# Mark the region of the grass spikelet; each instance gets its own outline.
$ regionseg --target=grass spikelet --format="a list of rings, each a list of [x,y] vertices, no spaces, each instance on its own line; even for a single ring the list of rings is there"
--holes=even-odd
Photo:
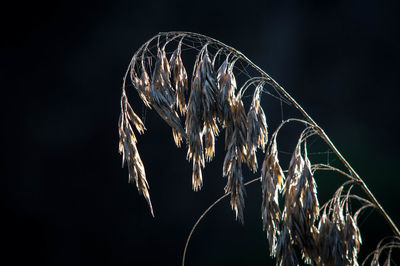
[[[203,137],[203,129],[204,123],[202,117],[202,103],[201,78],[198,74],[193,77],[191,91],[187,108],[186,121],[186,132],[188,136],[188,148],[187,157],[189,161],[193,159],[193,173],[192,177],[193,189],[196,191],[201,188],[202,182],[201,167],[204,166]]]
[[[218,110],[217,95],[218,87],[216,74],[214,71],[213,66],[209,57],[207,47],[205,46],[199,65],[198,71],[200,72],[202,93],[202,107],[203,111],[204,129],[206,138],[205,145],[206,153],[206,157],[210,162],[214,156],[214,152],[215,146],[214,137],[218,134],[219,130],[217,124],[217,114]]]
[[[119,135],[120,139],[119,146],[119,151],[122,155],[123,159],[123,166],[125,160],[127,164],[129,172],[129,182],[135,182],[135,183],[140,194],[144,196],[149,205],[151,213],[154,216],[153,210],[150,198],[149,190],[149,186],[147,181],[144,167],[138,151],[136,145],[136,137],[132,128],[131,123],[135,126],[139,133],[143,133],[144,129],[145,129],[143,124],[139,117],[135,114],[133,110],[127,101],[124,94],[121,100],[121,114],[119,122]]]
[[[316,250],[318,249],[317,242],[318,231],[314,224],[319,214],[319,205],[316,193],[315,184],[311,170],[311,164],[307,156],[307,152],[306,145],[304,145],[304,159],[301,153],[301,142],[305,142],[304,133],[308,131],[307,127],[301,135],[292,156],[290,163],[284,190],[285,200],[283,215],[284,224],[288,228],[291,238],[300,249],[304,262],[309,264],[313,262],[317,263],[319,260],[318,252]]]
[[[156,61],[152,77],[152,86],[153,98],[158,104],[161,101],[165,101],[171,107],[175,104],[175,97],[173,89],[170,80],[170,70],[168,61],[164,49],[158,49],[157,61]]]
[[[361,242],[361,237],[359,229],[356,223],[356,222],[348,211],[346,211],[345,222],[345,227],[343,232],[345,241],[344,240],[346,247],[346,257],[350,265],[353,265],[357,263],[358,251],[359,253]]]
[[[243,181],[241,161],[240,160],[233,160],[230,170],[228,174],[228,180],[227,184],[225,188],[226,193],[231,193],[231,201],[230,201],[232,209],[235,211],[236,219],[243,223],[244,221],[243,213],[244,205],[244,194],[245,194]]]
[[[298,259],[296,253],[292,244],[292,242],[288,228],[285,225],[280,235],[276,250],[276,265],[298,265]]]
[[[217,79],[219,86],[220,90],[218,96],[219,116],[222,122],[225,127],[229,127],[229,125],[232,120],[232,106],[234,99],[236,88],[236,80],[232,70],[234,63],[229,64],[228,57],[220,66],[217,72]]]
[[[260,105],[260,89],[263,85],[259,85],[256,89],[250,108],[247,115],[247,135],[248,159],[249,165],[252,171],[256,172],[258,168],[256,153],[257,148],[262,148],[263,152],[268,138],[267,126],[265,114]]]
[[[144,67],[143,66],[142,71],[140,78],[138,77],[136,73],[132,79],[132,82],[144,104],[147,106],[145,107],[151,108],[150,104],[152,100],[151,99],[150,93],[151,89],[151,82],[149,76]]]
[[[215,154],[215,132],[210,128],[212,127],[209,126],[205,127],[205,132],[204,136],[205,140],[205,156],[207,161],[211,161]]]
[[[246,117],[242,101],[239,99],[234,98],[232,105],[232,109],[233,121],[230,122],[227,131],[232,133],[226,135],[226,142],[228,145],[223,167],[223,173],[228,179],[225,189],[225,193],[231,193],[231,205],[235,212],[237,218],[243,222],[243,216],[242,216],[244,204],[241,202],[244,202],[243,196],[244,194],[244,190],[241,164],[247,160],[247,147],[245,139],[246,133]]]
[[[156,63],[153,71],[149,94],[151,106],[160,116],[164,121],[176,131],[174,135],[174,140],[177,133],[186,138],[186,134],[181,124],[180,120],[176,111],[172,109],[174,102],[173,90],[170,83],[169,76],[169,69],[168,62],[166,58],[164,50],[158,49],[158,55]],[[148,83],[147,77],[144,83]],[[145,76],[148,74],[144,71],[141,73],[146,73]]]
[[[263,227],[267,234],[267,238],[269,243],[270,255],[275,257],[276,253],[277,238],[280,230],[280,222],[281,212],[278,200],[278,193],[282,186],[282,183],[284,179],[284,175],[279,163],[277,149],[276,134],[274,134],[270,144],[268,145],[267,150],[263,164],[261,173],[262,203],[261,209],[263,222]]]
[[[176,103],[177,107],[182,115],[184,115],[187,107],[186,103],[185,96],[188,90],[188,80],[187,73],[182,61],[181,54],[181,42],[176,50],[175,50],[170,59],[170,64],[172,76],[173,86],[175,90],[176,94]]]

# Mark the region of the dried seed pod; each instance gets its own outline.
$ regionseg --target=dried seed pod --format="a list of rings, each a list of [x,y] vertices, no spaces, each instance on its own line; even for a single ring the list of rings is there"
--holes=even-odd
[[[228,174],[228,181],[225,190],[226,193],[231,192],[231,206],[234,211],[236,215],[236,219],[239,219],[243,224],[244,218],[243,219],[244,199],[244,193],[245,193],[243,181],[242,171],[241,164],[240,160],[233,160],[232,162],[231,169]]]
[[[201,99],[203,110],[202,115],[205,123],[213,124],[212,120],[214,120],[217,114],[217,109],[216,94],[218,90],[218,87],[216,73],[214,72],[212,64],[208,54],[206,46],[202,52],[201,51],[200,59],[196,68],[196,72],[195,76],[200,78],[201,85],[200,83],[202,96]]]
[[[238,150],[242,162],[247,162],[247,158],[248,150],[246,139],[247,134],[246,121],[246,116],[243,103],[240,97],[236,98],[235,96],[235,99],[232,104],[232,109],[234,129],[233,135],[234,133],[236,141],[236,146]]]
[[[300,140],[299,140],[293,153],[289,165],[287,177],[284,188],[284,194],[288,194],[286,196],[286,200],[288,200],[289,204],[294,201],[295,192],[297,191],[297,185],[299,181],[299,177],[300,177],[303,170],[304,164],[304,160],[302,156],[301,155],[301,151]]]
[[[126,99],[126,95],[123,94],[121,101],[121,113],[119,121],[119,135],[120,139],[119,146],[119,151],[122,155],[123,159],[123,164],[125,160],[128,166],[129,174],[129,182],[135,182],[136,185],[140,194],[143,194],[145,198],[149,205],[151,213],[154,216],[151,202],[149,192],[149,186],[147,181],[144,167],[138,151],[136,145],[136,138],[132,128],[131,123],[135,126],[139,133],[143,133],[144,129],[145,129],[143,124],[139,117],[136,115],[129,104]]]
[[[284,226],[280,234],[276,250],[276,265],[284,265],[291,266],[298,265],[298,261],[296,253],[294,248],[292,244],[292,242],[288,228]]]
[[[262,176],[265,176],[267,172],[269,172],[273,178],[275,186],[276,186],[279,191],[282,189],[283,183],[285,181],[285,177],[281,167],[279,163],[277,147],[276,134],[274,134],[271,140],[271,142],[267,149],[262,168]]]
[[[261,209],[264,229],[267,233],[267,238],[269,242],[270,255],[275,257],[276,253],[277,238],[279,233],[279,226],[281,213],[278,201],[278,192],[281,188],[282,183],[284,179],[284,175],[278,161],[277,150],[276,135],[274,135],[270,145],[268,147],[262,167],[261,175],[262,191],[262,205]]]
[[[318,262],[319,260],[317,240],[318,236],[318,231],[314,224],[319,214],[319,205],[316,193],[316,189],[315,182],[312,175],[311,168],[311,164],[307,156],[306,147],[304,144],[304,160],[301,154],[301,144],[303,140],[304,133],[308,130],[306,129],[301,135],[292,156],[285,185],[285,201],[283,218],[284,222],[287,227],[294,242],[300,249],[303,259],[307,263]]]
[[[243,221],[242,212],[243,214],[244,201],[243,197],[244,189],[242,178],[241,165],[247,158],[247,148],[245,139],[246,133],[246,128],[245,124],[246,118],[242,101],[239,99],[234,98],[232,105],[232,109],[233,119],[227,128],[226,140],[227,150],[224,161],[223,170],[223,175],[228,177],[225,193],[231,193],[231,205],[236,213],[236,217]],[[235,183],[235,187],[231,185]]]
[[[258,87],[253,97],[252,103],[248,112],[247,117],[247,136],[248,158],[249,166],[253,172],[256,172],[258,168],[256,153],[257,148],[262,148],[263,152],[268,136],[267,129],[267,125],[265,115],[260,105],[260,96],[259,94],[260,90]]]
[[[332,219],[329,218],[329,212],[327,215],[324,211],[319,223],[318,245],[320,249],[320,255],[321,263],[325,265],[347,265],[346,254],[346,250],[345,243],[343,238],[343,234],[344,226],[338,218],[341,216],[338,212],[342,211],[339,200],[334,202],[335,205],[330,215]]]
[[[143,123],[139,117],[133,110],[131,106],[126,100],[126,97],[124,101],[126,105],[127,116],[128,120],[133,123],[137,131],[141,134],[143,134],[145,129],[145,127]]]
[[[203,184],[202,173],[202,169],[203,165],[201,164],[201,160],[196,158],[197,159],[193,159],[193,163],[192,180],[192,186],[195,191],[196,191],[201,188]]]
[[[207,161],[211,161],[215,154],[215,133],[209,128],[211,127],[205,127],[204,141],[205,147],[205,156]]]
[[[139,77],[135,71],[131,78],[132,82],[138,93],[143,102],[146,106],[146,107],[151,108],[151,97],[150,93],[151,87],[151,82],[149,76],[146,71],[146,70],[143,64],[142,68],[142,72],[140,78]]]
[[[317,196],[316,185],[311,169],[311,165],[310,161],[307,156],[307,153],[305,153],[305,157],[304,159],[305,163],[301,177],[305,181],[304,186],[299,196],[299,200],[307,218],[307,222],[309,227],[311,227],[317,219],[319,215],[319,204]]]
[[[186,132],[188,136],[188,151],[187,156],[188,160],[193,160],[193,166],[204,165],[203,144],[203,122],[201,118],[201,104],[200,99],[201,95],[200,86],[200,82],[199,78],[195,78],[192,84],[192,88],[188,104],[186,119]],[[193,188],[196,190],[200,188],[200,182],[195,182],[193,178]],[[199,170],[196,168],[197,172]],[[195,172],[195,169],[192,170]]]
[[[217,97],[218,87],[216,74],[213,69],[213,66],[209,57],[206,47],[199,63],[198,71],[201,78],[202,100],[203,115],[204,125],[205,129],[215,136],[218,135],[219,131],[216,121],[218,114],[218,108]],[[214,149],[214,146],[211,146],[210,149]]]
[[[284,187],[283,192],[285,199],[283,215],[283,220],[289,231],[292,235],[292,229],[294,228],[293,219],[299,212],[298,208],[299,203],[297,202],[298,196],[296,198],[296,192],[299,188],[298,184],[299,184],[300,177],[303,170],[304,165],[304,161],[301,155],[300,148],[300,141],[299,141],[292,156],[289,167]]]
[[[228,64],[228,57],[222,64],[219,68],[217,72],[217,80],[219,85],[218,102],[218,116],[225,127],[228,127],[233,118],[232,117],[232,103],[234,100],[236,88],[236,80],[232,70],[234,64]]]
[[[237,150],[235,144],[236,143],[235,139],[235,135],[232,135],[229,146],[228,147],[225,156],[223,166],[223,176],[228,176],[230,171],[231,171],[231,168],[233,161],[237,160],[238,156],[237,155]]]
[[[150,93],[152,97],[153,101],[159,104],[166,104],[171,108],[175,103],[175,93],[170,82],[170,72],[168,60],[167,60],[164,49],[158,49],[157,60],[155,64],[152,76],[151,85],[151,89]]]
[[[280,215],[281,214],[278,202],[278,191],[272,177],[268,171],[266,175],[262,177],[262,193],[263,191],[262,210],[263,228],[267,233],[267,238],[269,242],[270,255],[275,257],[276,246],[279,229]]]
[[[176,103],[177,107],[182,115],[185,114],[187,106],[186,104],[185,95],[188,90],[188,80],[187,73],[182,61],[181,56],[181,46],[179,45],[172,55],[170,59],[170,64],[173,83],[173,86],[176,92]]]
[[[191,92],[188,103],[186,117],[185,128],[188,138],[188,148],[187,157],[188,161],[193,160],[193,177],[192,181],[193,185],[193,189],[196,191],[201,188],[202,181],[200,172],[202,171],[200,166],[204,166],[203,138],[203,129],[204,123],[201,117],[202,110],[201,103],[201,87],[200,76],[195,76],[192,82],[192,87]]]
[[[174,128],[172,128],[172,132],[174,141],[176,145],[178,148],[181,147],[182,139],[182,134]]]
[[[146,72],[144,70],[142,73],[144,80],[141,82],[146,85],[144,94],[149,96],[145,96],[150,99],[150,103],[153,108],[160,116],[173,130],[173,136],[176,144],[179,148],[182,138],[187,138],[185,131],[182,126],[178,114],[172,108],[174,104],[174,100],[173,91],[169,79],[169,71],[170,73],[168,62],[165,55],[165,51],[158,49],[158,57],[153,71],[151,85],[148,77]]]
[[[344,241],[346,248],[346,257],[350,265],[356,265],[357,263],[357,258],[361,243],[361,237],[360,232],[355,220],[353,218],[348,211],[346,211],[345,224],[344,230],[343,233],[344,237]]]
[[[345,247],[341,234],[341,229],[339,225],[334,223],[333,224],[330,229],[329,236],[330,246],[332,250],[331,256],[331,260],[333,263],[333,265],[346,265],[345,252]]]
[[[195,162],[197,172],[201,171],[200,166],[204,167],[204,153],[203,138],[205,133],[205,146],[206,158],[210,161],[213,157],[215,153],[215,143],[214,139],[218,132],[218,128],[216,122],[216,114],[217,106],[215,94],[217,90],[216,78],[206,47],[201,50],[195,65],[191,91],[187,108],[186,119],[186,132],[188,136],[188,152],[187,156],[188,160],[194,160]],[[193,181],[195,191],[201,187],[202,182],[201,175],[197,174],[193,176],[200,177],[199,182]]]

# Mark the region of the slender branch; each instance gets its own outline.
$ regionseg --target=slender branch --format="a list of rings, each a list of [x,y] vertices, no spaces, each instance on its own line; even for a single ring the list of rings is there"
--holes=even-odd
[[[209,42],[214,43],[232,52],[246,62],[255,69],[263,76],[265,77],[269,84],[282,93],[283,96],[293,104],[304,117],[314,128],[331,149],[354,177],[359,185],[360,185],[366,194],[376,206],[380,212],[384,217],[391,227],[394,233],[400,238],[400,231],[390,217],[386,212],[367,186],[365,182],[361,178],[358,174],[351,166],[339,151],[324,131],[311,117],[296,101],[288,92],[271,77],[242,53],[234,48],[223,43],[213,38],[201,34],[190,32],[177,32],[171,32],[159,33],[160,35],[181,34],[201,38],[206,40]]]
[[[192,228],[186,241],[183,253],[182,262],[182,266],[186,265],[185,264],[185,261],[187,249],[191,238],[193,233],[200,222],[209,211],[217,204],[222,200],[231,194],[231,192],[227,193],[226,193],[220,197],[212,204],[206,209],[198,219]],[[245,183],[244,186],[246,186],[260,179],[259,177],[257,178],[255,178]]]
[[[337,168],[330,165],[324,164],[315,164],[311,166],[314,171],[319,170],[324,170],[335,171],[345,176],[351,180],[352,182],[356,182],[357,183],[358,181],[354,179],[354,177],[347,173]]]

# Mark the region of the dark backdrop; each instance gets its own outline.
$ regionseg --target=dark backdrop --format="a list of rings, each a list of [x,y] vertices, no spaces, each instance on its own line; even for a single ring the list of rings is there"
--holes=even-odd
[[[152,112],[147,112],[146,125],[149,131],[139,138],[139,147],[147,172],[156,217],[152,219],[145,201],[129,183],[127,169],[121,169],[121,159],[117,151],[118,141],[117,126],[122,78],[133,53],[145,41],[160,31],[185,30],[203,33],[220,40],[240,50],[284,86],[325,130],[344,155],[365,180],[396,223],[400,225],[400,214],[398,206],[399,166],[398,109],[399,40],[398,1],[308,1],[301,4],[292,4],[288,1],[230,2],[208,1],[167,1],[148,0],[139,2],[128,1],[88,2],[58,1],[51,4],[19,2],[2,7],[1,73],[2,77],[2,177],[4,192],[2,239],[5,243],[2,265],[20,265],[26,262],[39,265],[179,265],[186,237],[196,219],[223,191],[225,179],[221,177],[221,160],[206,166],[204,190],[196,193],[191,191],[191,166],[185,159],[185,149],[175,149],[168,127]],[[266,239],[261,227],[259,186],[254,184],[247,188],[245,226],[236,222],[227,199],[218,205],[200,225],[194,236],[188,252],[188,265],[273,265],[268,258]],[[380,238],[390,234],[389,228],[375,210],[361,217],[361,229],[364,234],[364,254],[371,250]],[[143,108],[140,104],[134,108],[141,114]],[[316,179],[321,186],[326,181]]]

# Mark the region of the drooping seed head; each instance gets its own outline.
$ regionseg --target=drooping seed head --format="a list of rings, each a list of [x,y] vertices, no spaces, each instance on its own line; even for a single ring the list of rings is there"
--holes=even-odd
[[[171,75],[172,75],[173,87],[176,93],[176,103],[177,107],[182,115],[184,115],[187,107],[186,103],[185,96],[188,90],[188,80],[187,73],[182,61],[181,54],[181,50],[179,45],[172,55],[170,59]]]

